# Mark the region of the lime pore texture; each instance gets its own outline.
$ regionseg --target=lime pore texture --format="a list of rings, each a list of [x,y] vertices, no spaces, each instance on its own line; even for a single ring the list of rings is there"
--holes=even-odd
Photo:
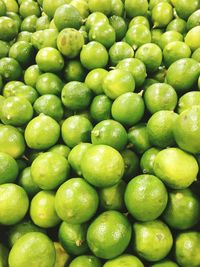
[[[200,183],[199,179],[200,153],[200,0],[0,0],[0,267],[187,267],[200,267]]]

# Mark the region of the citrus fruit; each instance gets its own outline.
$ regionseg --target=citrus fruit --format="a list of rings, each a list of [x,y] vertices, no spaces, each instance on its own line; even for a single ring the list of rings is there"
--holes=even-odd
[[[154,24],[154,27],[163,28],[161,27],[166,27],[170,22],[173,18],[173,9],[171,5],[169,3],[165,2],[160,2],[153,7],[151,15],[152,20]]]
[[[115,15],[114,15],[110,17],[109,20],[110,25],[114,28],[116,35],[116,41],[121,41],[125,35],[127,30],[127,27],[126,22],[123,17]]]
[[[95,69],[90,71],[87,75],[85,79],[85,82],[86,84],[96,95],[104,93],[103,92],[102,83],[104,78],[108,72],[104,69],[100,68],[95,68]]]
[[[146,174],[146,173],[149,174],[154,174],[153,167],[154,161],[156,156],[160,150],[160,149],[153,147],[150,148],[144,152],[140,160],[140,167],[143,173]]]
[[[200,48],[197,48],[192,54],[192,58],[199,62],[200,64]]]
[[[57,153],[62,156],[63,156],[67,159],[70,152],[70,148],[65,145],[61,144],[57,144],[53,146],[48,150],[48,151]]]
[[[159,217],[163,212],[167,205],[168,197],[167,191],[163,183],[155,176],[146,174],[148,175],[140,175],[133,178],[128,184],[124,195],[125,199],[125,203],[127,208],[129,212],[136,220],[143,221],[150,221],[155,219]]]
[[[134,56],[134,52],[132,48],[128,43],[124,42],[116,42],[110,47],[109,51],[109,55],[111,63],[113,66],[117,65],[120,61],[126,58],[132,58]]]
[[[24,73],[24,80],[25,84],[30,86],[35,87],[36,85],[37,78],[42,74],[42,73],[38,66],[36,65],[32,65],[26,69]]]
[[[169,260],[162,260],[164,261],[160,261],[159,263],[156,263],[150,266],[151,267],[180,267],[177,265],[178,264]]]
[[[125,207],[124,200],[124,194],[126,186],[126,183],[122,180],[120,180],[117,184],[110,187],[105,188],[101,188],[99,191],[100,206],[102,210],[113,210],[124,211]]]
[[[124,173],[123,178],[125,181],[129,181],[131,179],[136,175],[137,175],[139,168],[139,159],[136,153],[133,151],[129,149],[126,149],[122,151],[121,154],[123,158],[125,166],[124,169]]]
[[[92,144],[88,143],[81,143],[72,148],[72,149],[69,154],[68,159],[70,165],[77,175],[81,176],[82,175],[81,166],[81,162],[84,154],[87,152],[88,148],[92,146]]]
[[[149,261],[158,261],[162,259],[167,256],[170,251],[172,247],[173,241],[172,235],[170,230],[166,224],[159,220],[153,220],[155,221],[143,222],[138,222],[134,223],[133,227],[134,233],[134,249],[140,257]]]
[[[53,73],[46,72],[46,73],[41,74],[37,79],[36,84],[36,88],[40,95],[51,94],[56,95],[60,95],[63,87],[63,83],[59,76]]]
[[[79,256],[72,260],[72,261],[69,266],[70,267],[87,267],[85,266],[90,267],[102,267],[102,265],[100,261],[97,257],[88,255],[82,255],[84,256]]]
[[[157,28],[153,28],[151,31],[151,42],[159,46],[160,46],[160,39],[163,33],[163,29]]]
[[[86,118],[80,115],[73,115],[75,116],[71,116],[64,121],[62,125],[61,131],[62,133],[62,138],[65,144],[71,148],[82,142],[89,142],[92,128],[93,128],[91,122]]]
[[[28,100],[23,97],[19,96],[10,96],[3,101],[2,105],[1,120],[4,124],[16,126],[20,126],[24,125],[30,121],[33,115],[33,110],[32,106]]]
[[[40,15],[40,9],[38,3],[32,0],[25,0],[27,1],[22,1],[22,3],[20,5],[19,9],[19,13],[23,18],[31,15],[35,15],[39,17]]]
[[[89,9],[91,13],[96,12],[101,12],[108,16],[109,15],[110,15],[112,9],[110,8],[112,8],[111,4],[111,0],[100,0],[102,1],[94,0],[88,0],[88,3]]]
[[[64,79],[68,82],[72,81],[76,81],[83,82],[85,78],[86,74],[86,72],[85,68],[81,65],[80,61],[76,59],[73,59],[66,62],[64,69]]]
[[[97,68],[105,68],[108,62],[108,53],[105,47],[100,43],[95,41],[92,41],[83,46],[83,47],[80,54],[80,59],[81,63],[86,69],[91,70]],[[95,61],[94,59],[95,57]]]
[[[97,25],[98,23],[102,24],[101,23],[105,24],[103,23],[109,23],[109,21],[107,17],[104,13],[97,11],[96,12],[92,12],[87,18],[85,25],[86,26],[86,30],[89,31],[89,30],[93,25]]]
[[[84,0],[72,0],[71,2],[70,0],[70,5],[74,6],[77,9],[81,15],[83,19],[87,18],[89,14],[89,9],[88,2]]]
[[[183,1],[185,0],[171,0],[171,2],[175,8],[175,9],[177,13],[180,18],[187,19],[194,11],[198,9],[199,3],[197,0]]]
[[[94,146],[90,147],[84,155],[81,162],[81,168],[83,176],[88,182],[97,187],[108,187],[113,185],[119,182],[119,181],[122,177],[124,172],[124,162],[122,157],[118,151],[111,147],[106,145],[92,145]]]
[[[186,34],[185,39],[185,43],[190,47],[192,51],[197,50],[195,49],[200,48],[200,37],[199,39],[200,31],[200,26],[197,26],[193,28]]]
[[[58,231],[58,237],[59,241],[62,245],[65,250],[69,253],[73,255],[80,255],[84,254],[88,252],[88,247],[86,239],[87,228],[87,224],[71,224],[64,221],[61,224]]]
[[[198,165],[196,159],[192,155],[185,152],[178,148],[175,148],[171,147],[160,151],[156,156],[154,162],[153,168],[155,175],[159,177],[166,185],[173,189],[182,189],[186,188],[192,184],[192,182],[196,180],[196,178],[198,171]]]
[[[169,200],[166,208],[163,214],[163,218],[166,223],[172,228],[183,230],[188,229],[192,227],[196,224],[197,224],[200,219],[200,212],[199,197],[193,193],[191,189],[187,188],[188,189],[176,190],[171,190],[169,193]]]
[[[116,99],[116,98],[124,93],[129,92],[133,92],[135,88],[135,82],[133,77],[131,73],[122,69],[116,69],[108,72],[106,76],[104,78],[102,86],[105,94],[110,98],[112,99]]]
[[[17,37],[17,41],[23,41],[30,42],[31,44],[31,40],[32,32],[26,31],[22,31],[18,33]]]
[[[173,133],[174,131],[174,137],[176,141],[176,142],[180,148],[185,150],[191,153],[199,153],[200,149],[199,139],[198,138],[198,134],[200,130],[199,125],[200,108],[197,104],[187,109],[180,114],[179,115],[174,126]]]
[[[32,232],[26,234],[19,239],[13,246],[9,255],[9,266],[12,267],[24,267],[28,265],[31,267],[35,267],[39,265],[38,264],[42,267],[52,267],[54,266],[55,258],[55,249],[53,243],[45,234],[36,232]]]
[[[120,151],[124,149],[127,143],[127,134],[126,130],[119,122],[112,120],[104,120],[95,125],[95,126],[92,130],[91,134],[91,138],[92,144],[97,145],[107,145],[112,147]]]
[[[85,83],[80,82],[76,81],[72,81],[68,83],[63,87],[61,95],[62,102],[66,108],[70,109],[71,110],[76,110],[74,111],[82,110],[88,107],[92,99],[92,92]]]
[[[183,41],[183,35],[179,32],[173,30],[171,31],[167,31],[161,34],[160,39],[158,43],[158,44],[162,50],[163,49],[164,49],[166,45],[172,42],[177,41]]]
[[[22,156],[25,150],[25,143],[23,135],[21,134],[19,130],[12,126],[8,125],[4,125],[0,124],[0,152],[3,152],[9,154],[11,157],[16,158]]]
[[[144,99],[146,107],[151,114],[153,114],[156,112],[164,110],[174,110],[177,104],[178,99],[177,96],[176,92],[173,87],[168,84],[155,82],[157,83],[155,83],[147,87],[144,94]]]
[[[18,167],[17,163],[13,157],[12,157],[8,154],[1,152],[0,153],[0,184],[10,183],[15,181],[17,177],[18,173]]]
[[[111,15],[115,15],[120,16],[122,17],[124,14],[124,6],[122,1],[120,0],[112,0],[111,3]]]
[[[186,31],[186,25],[187,25],[186,21],[180,18],[176,18],[172,20],[167,26],[166,30],[169,31],[176,31],[182,34],[184,34]]]
[[[148,1],[146,0],[125,0],[125,9],[126,13],[129,18],[132,18],[139,15],[146,15],[148,8]]]
[[[53,17],[55,12],[58,7],[64,4],[66,4],[70,2],[70,0],[54,0],[56,1],[48,0],[43,0],[42,2],[42,6],[43,10],[45,13],[46,14],[47,14],[49,18],[52,18]]]
[[[112,118],[111,117],[111,110],[112,102],[106,95],[102,94],[101,94],[94,97],[90,106],[90,114],[92,118],[93,119],[97,122],[98,122]]]
[[[3,0],[1,0],[0,3],[0,16],[5,16],[6,14],[7,9],[6,5]]]
[[[69,174],[70,168],[69,164],[65,157],[58,154],[59,153],[51,152],[45,152],[38,156],[33,162],[31,166],[31,175],[33,179],[33,180],[41,189],[46,190],[50,190],[55,189],[65,181],[69,178]]]
[[[57,46],[59,51],[65,56],[69,58],[75,58],[79,53],[84,44],[84,38],[82,34],[77,30],[72,28],[65,28],[58,34],[57,41]]]
[[[68,264],[69,264],[70,259],[70,255],[67,253],[59,242],[54,242],[54,245],[56,253],[56,259],[54,267],[62,267]]]
[[[179,234],[175,242],[175,255],[177,262],[180,266],[187,267],[185,266],[197,267],[200,261],[200,253],[199,255],[200,248],[199,244],[200,236],[199,232],[191,231],[187,232],[184,232]]]
[[[17,23],[12,19],[6,16],[1,16],[0,19],[0,39],[3,41],[10,41],[14,39],[17,35],[18,34],[18,30]]]
[[[61,185],[56,193],[55,202],[55,208],[57,213],[60,218],[68,223],[76,224],[80,224],[86,222],[91,219],[94,215],[97,209],[99,200],[97,193],[93,187],[89,185],[86,181],[81,178],[72,178]]]
[[[16,0],[3,0],[6,6],[7,12],[11,12],[18,13],[18,4]]]
[[[32,86],[21,84],[16,84],[16,85],[10,92],[5,90],[4,92],[6,95],[7,93],[9,94],[8,97],[12,96],[16,96],[21,98],[22,97],[29,101],[32,105],[35,102],[38,97],[38,93],[37,92]],[[7,89],[9,90],[9,86]],[[5,87],[3,88],[5,89]]]
[[[43,30],[39,30],[33,33],[32,32],[31,38],[31,42],[34,47],[38,50],[39,50],[46,47],[57,48],[57,43],[58,31],[55,29],[47,29]]]
[[[29,202],[28,197],[26,193],[23,188],[15,184],[11,183],[0,184],[0,207],[1,211],[0,216],[0,223],[4,225],[12,225],[17,223],[23,219],[26,214],[28,210]]]
[[[36,31],[48,29],[50,24],[50,21],[47,15],[41,15],[43,16],[39,17],[36,23]]]
[[[9,46],[8,42],[5,42],[0,40],[0,58],[7,57],[9,50],[10,46]]]
[[[48,228],[56,226],[60,221],[60,219],[56,213],[54,205],[55,201],[55,193],[52,191],[41,191],[35,195],[31,201],[30,206],[30,216],[33,222],[37,225],[44,228]]]
[[[116,257],[122,254],[125,250],[130,242],[132,230],[131,231],[131,226],[128,220],[124,215],[117,211],[107,211],[100,214],[90,225],[87,232],[87,238],[88,246],[95,256],[105,259],[111,259]],[[102,230],[103,227],[103,232]]]
[[[21,22],[20,29],[22,31],[20,32],[25,31],[32,33],[36,31],[36,28],[37,18],[38,20],[37,16],[33,15],[31,15],[23,19],[22,24]]]
[[[129,23],[128,27],[130,28],[131,27],[137,24],[141,24],[145,26],[149,29],[150,29],[150,25],[147,17],[145,16],[135,16],[137,17],[133,17]]]
[[[199,21],[200,17],[200,13],[199,9],[197,10],[190,15],[187,21],[187,30],[190,30],[195,27],[200,25]]]
[[[135,93],[125,93],[116,98],[112,105],[111,113],[112,111],[112,117],[117,121],[121,123],[126,126],[132,126],[137,123],[141,120],[144,114],[144,108],[145,110],[144,102],[141,96]]]
[[[0,60],[0,75],[7,81],[11,81],[19,79],[22,74],[22,69],[20,65],[17,60],[16,60],[12,58],[5,57],[1,59]]]
[[[199,105],[200,101],[199,103],[200,97],[200,92],[196,91],[191,91],[187,93],[186,93],[179,98],[178,104],[177,111],[179,114],[188,109],[192,107],[192,106]]]
[[[112,260],[107,261],[103,266],[104,267],[133,267],[131,266],[138,267],[144,267],[143,263],[136,257],[132,255],[124,254]]]

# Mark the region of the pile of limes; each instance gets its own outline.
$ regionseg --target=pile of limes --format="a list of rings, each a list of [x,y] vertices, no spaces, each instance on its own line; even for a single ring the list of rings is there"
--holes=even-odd
[[[200,267],[200,187],[198,179],[200,162],[200,0],[0,0],[0,267],[171,267]]]

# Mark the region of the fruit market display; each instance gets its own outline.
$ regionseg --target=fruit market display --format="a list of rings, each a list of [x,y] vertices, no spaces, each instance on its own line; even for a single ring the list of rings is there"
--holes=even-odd
[[[200,156],[200,0],[13,0],[0,0],[0,267],[200,267],[200,187],[199,178]]]

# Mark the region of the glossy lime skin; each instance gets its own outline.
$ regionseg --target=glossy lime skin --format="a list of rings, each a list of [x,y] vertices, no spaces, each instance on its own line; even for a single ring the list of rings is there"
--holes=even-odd
[[[122,255],[112,260],[107,261],[103,266],[104,267],[133,267],[131,266],[140,267],[144,267],[143,263],[136,257],[132,255],[124,254],[122,254]]]
[[[14,182],[16,179],[19,171],[17,163],[14,158],[10,156],[10,155],[6,153],[0,152],[0,167],[1,165],[0,172],[0,184],[9,183]]]
[[[90,113],[92,118],[97,122],[99,122],[104,120],[112,118],[111,117],[111,110],[112,102],[106,95],[102,94],[94,97],[92,103],[91,101],[90,109]]]
[[[100,261],[97,257],[93,256],[84,255],[82,256],[77,257],[70,263],[69,267],[86,267],[84,266],[91,267],[102,267],[102,265]]]

